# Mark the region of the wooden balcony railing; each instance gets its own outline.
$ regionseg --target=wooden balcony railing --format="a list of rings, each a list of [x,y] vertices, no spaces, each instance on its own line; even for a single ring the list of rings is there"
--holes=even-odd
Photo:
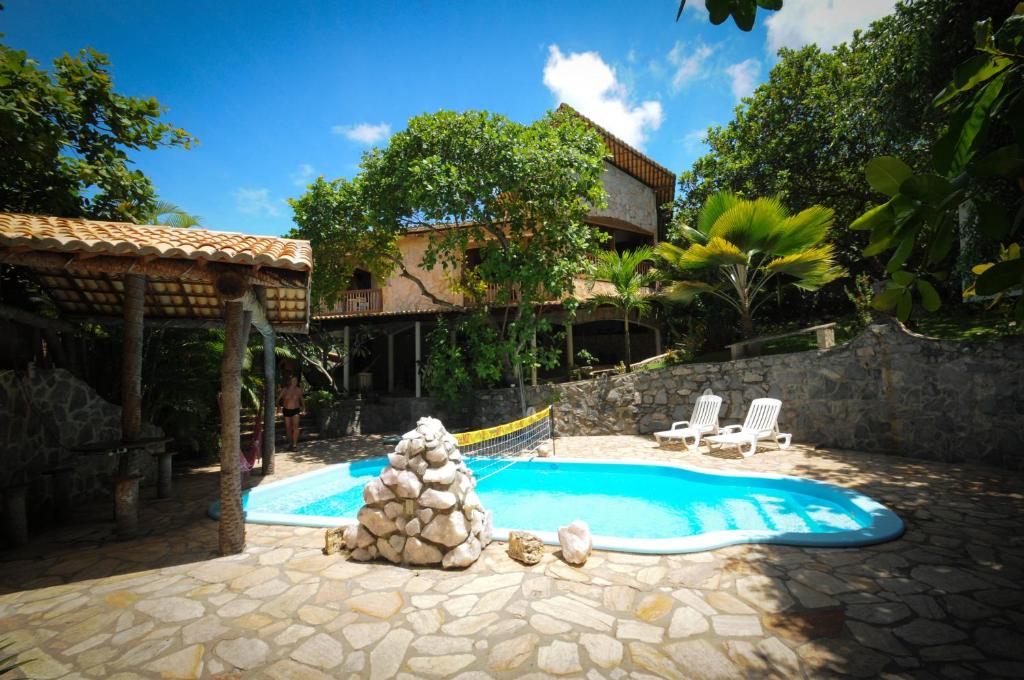
[[[351,290],[342,293],[337,303],[327,314],[331,315],[352,316],[383,311],[383,300],[382,289],[378,288]]]

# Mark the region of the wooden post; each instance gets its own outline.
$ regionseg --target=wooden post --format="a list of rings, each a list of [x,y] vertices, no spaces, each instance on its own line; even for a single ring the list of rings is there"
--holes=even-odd
[[[245,546],[244,523],[241,495],[240,448],[240,415],[242,354],[247,333],[242,303],[237,301],[225,301],[225,335],[223,359],[221,369],[221,450],[219,548],[221,555],[241,553]]]
[[[536,387],[538,380],[538,375],[536,361],[536,353],[537,343],[536,332],[531,336],[530,345],[532,351],[533,357],[531,360],[531,375],[530,373],[531,386]]]
[[[124,279],[124,301],[123,305],[124,323],[122,353],[122,400],[121,435],[122,441],[129,442],[137,440],[140,436],[141,428],[141,379],[143,342],[145,277],[129,273]]]
[[[391,393],[394,391],[394,333],[388,333],[387,338],[387,359],[388,381],[388,392]]]
[[[262,446],[262,472],[264,476],[273,475],[275,471],[276,423],[276,375],[275,334],[271,333],[264,336],[264,428]]]
[[[415,361],[415,398],[421,398],[421,376],[420,372],[421,366],[421,322],[417,320],[414,324],[415,346],[415,351],[414,355]]]
[[[654,329],[655,351],[655,355],[662,355],[662,338],[660,329],[656,328]]]
[[[827,349],[835,346],[835,336],[834,325],[828,327],[816,329],[816,335],[817,345],[819,349]]]
[[[574,368],[574,337],[573,322],[566,322],[566,340],[567,362],[569,369]]]
[[[343,372],[343,390],[347,393],[350,387],[350,369],[351,365],[350,356],[350,326],[345,326],[343,330],[343,349],[344,353]]]

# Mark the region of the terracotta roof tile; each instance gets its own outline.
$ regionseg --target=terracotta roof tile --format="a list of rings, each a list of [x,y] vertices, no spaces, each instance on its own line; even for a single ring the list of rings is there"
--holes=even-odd
[[[312,251],[307,241],[192,228],[185,229],[156,225],[138,225],[130,223],[96,221],[76,218],[64,218],[0,212],[0,245],[58,252],[85,252],[109,255],[153,255],[157,257],[213,261],[249,265],[257,264],[269,267],[300,271],[312,271]]]

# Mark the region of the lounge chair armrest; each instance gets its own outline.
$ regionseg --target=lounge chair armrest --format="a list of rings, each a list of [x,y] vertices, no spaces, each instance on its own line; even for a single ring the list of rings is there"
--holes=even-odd
[[[735,425],[730,425],[720,428],[719,434],[729,434],[741,432],[743,429],[742,425],[734,424]]]
[[[689,421],[677,421],[672,423],[671,430],[679,429],[680,427],[684,428],[689,427]]]

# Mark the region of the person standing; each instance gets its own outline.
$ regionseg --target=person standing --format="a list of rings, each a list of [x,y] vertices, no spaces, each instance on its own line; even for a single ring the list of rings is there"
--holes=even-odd
[[[277,402],[282,408],[284,422],[286,431],[286,437],[289,443],[289,450],[296,451],[300,427],[300,417],[305,411],[304,392],[300,386],[298,377],[294,376],[290,378],[287,386],[279,390]]]

